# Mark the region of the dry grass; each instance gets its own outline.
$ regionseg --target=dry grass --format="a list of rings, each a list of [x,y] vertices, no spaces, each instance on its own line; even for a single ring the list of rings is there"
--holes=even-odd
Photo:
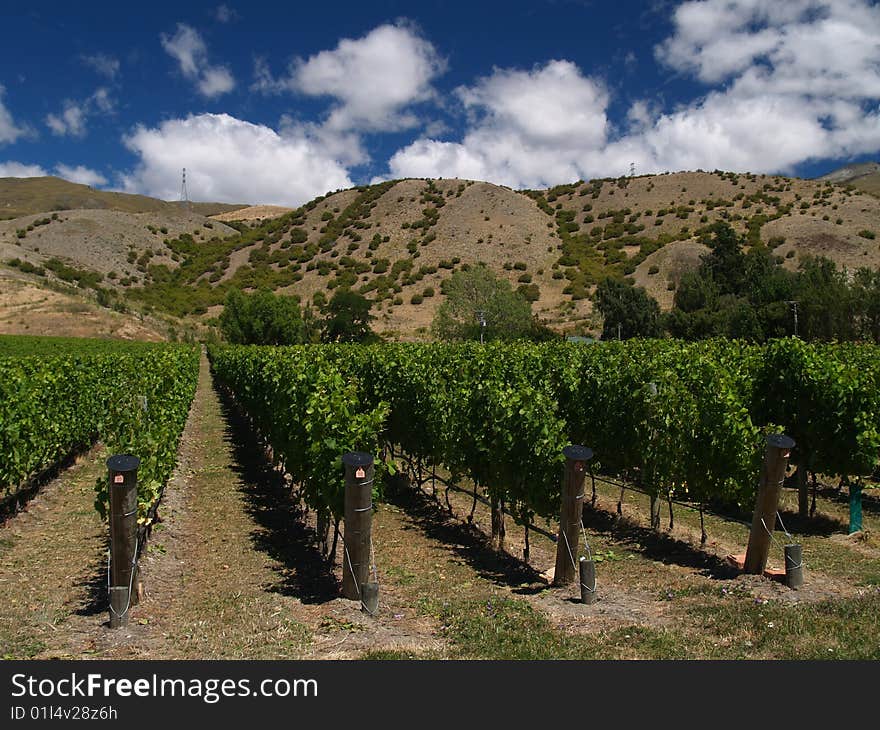
[[[41,287],[28,277],[15,270],[0,268],[0,334],[21,334],[46,336],[63,335],[74,337],[106,337],[131,340],[160,341],[166,339],[164,326],[155,320],[143,319],[134,314],[123,314],[98,306],[96,302],[73,293],[68,294]]]
[[[179,203],[162,201],[145,196],[97,190],[85,185],[73,183],[54,176],[28,178],[0,178],[0,218],[12,218],[34,214],[77,209],[108,209],[132,213],[153,212],[170,212],[180,207]],[[243,207],[239,205],[219,203],[192,203],[192,210],[201,215],[210,215]]]
[[[260,205],[258,206],[251,206],[210,216],[214,220],[223,222],[230,221],[261,221],[279,217],[295,209],[291,208],[271,205]]]

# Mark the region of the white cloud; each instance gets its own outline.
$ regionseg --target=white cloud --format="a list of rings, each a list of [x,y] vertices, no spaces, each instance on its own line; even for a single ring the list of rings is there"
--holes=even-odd
[[[694,77],[708,86],[704,96],[682,103],[673,110],[663,109],[657,97],[633,102],[622,127],[614,129],[605,120],[608,99],[601,83],[588,77],[569,61],[553,61],[530,72],[497,68],[491,76],[457,92],[469,115],[461,142],[422,137],[393,155],[389,163],[390,176],[464,176],[490,180],[517,187],[549,185],[581,178],[624,175],[633,161],[639,173],[669,170],[718,168],[758,172],[787,172],[807,160],[841,158],[880,151],[880,6],[861,0],[709,0],[683,2],[673,13],[673,33],[655,49],[655,58],[675,71]]]
[[[0,178],[7,177],[40,177],[48,174],[42,167],[35,165],[25,164],[13,161],[0,162]]]
[[[81,165],[73,167],[60,163],[55,168],[55,173],[60,177],[71,182],[87,185],[92,187],[106,185],[108,181],[106,177],[100,173],[94,170]]]
[[[68,99],[63,102],[63,109],[59,114],[49,113],[45,120],[46,124],[55,135],[82,138],[86,136],[88,119],[98,111],[105,114],[112,114],[115,110],[116,102],[105,87],[99,87],[93,94],[84,100],[78,101]]]
[[[211,98],[227,93],[235,87],[234,77],[226,67],[208,64],[207,46],[199,33],[193,28],[180,22],[174,35],[161,34],[161,42],[165,51],[177,61],[181,72],[184,76],[195,83],[198,90],[202,95]]]
[[[255,60],[255,88],[266,93],[293,91],[312,96],[326,96],[334,98],[335,102],[325,123],[328,130],[392,131],[411,128],[419,125],[419,118],[409,109],[412,105],[432,99],[435,95],[431,81],[445,70],[446,65],[431,43],[423,38],[410,26],[403,24],[388,24],[377,27],[359,39],[342,39],[334,49],[322,51],[306,59],[296,59],[291,64],[286,78],[274,79],[264,58]]]
[[[27,129],[23,127],[17,126],[11,114],[3,103],[3,97],[5,90],[4,86],[0,83],[0,144],[15,142],[18,138],[27,134]]]
[[[74,167],[59,163],[51,173],[69,181],[93,186],[107,184],[107,180],[104,176],[96,171],[81,165]],[[39,165],[21,163],[14,161],[0,162],[0,177],[41,177],[51,174]]]
[[[98,108],[101,112],[108,113],[115,112],[116,102],[110,95],[109,91],[105,88],[101,87],[96,90],[89,100],[89,102]]]
[[[214,10],[214,16],[217,21],[224,24],[229,23],[238,18],[238,13],[231,7],[225,4],[221,4]]]
[[[116,77],[120,69],[120,63],[118,59],[109,55],[102,53],[90,54],[92,55],[85,54],[80,57],[84,65],[88,66],[98,73],[112,80]]]
[[[221,67],[211,67],[204,70],[198,82],[198,89],[202,95],[210,98],[227,93],[233,89],[235,85],[234,79],[228,69]]]
[[[583,75],[576,65],[568,61],[553,61],[529,71],[496,69],[491,76],[481,79],[474,86],[457,89],[456,94],[472,117],[472,125],[460,144],[422,138],[396,153],[389,162],[392,177],[415,176],[465,177],[490,180],[515,187],[535,187],[578,179],[580,172],[579,162],[591,151],[605,145],[608,124],[605,112],[608,100],[606,91],[600,83]]]
[[[126,146],[141,158],[137,168],[121,178],[122,186],[126,191],[146,194],[166,199],[176,199],[179,193],[181,169],[186,167],[188,194],[194,200],[246,203],[297,205],[332,190],[349,187],[352,183],[344,166],[327,153],[326,149],[310,135],[307,128],[290,124],[280,132],[223,114],[202,114],[164,122],[155,128],[138,127],[124,139]]]
[[[84,137],[86,133],[86,112],[84,106],[71,100],[66,100],[63,105],[63,111],[59,114],[48,114],[45,121],[47,125],[55,135],[60,136]]]
[[[655,49],[657,57],[672,68],[693,73],[705,83],[716,83],[742,75],[735,83],[738,91],[771,90],[787,93],[848,95],[876,97],[880,88],[876,66],[878,53],[877,34],[880,29],[880,8],[860,0],[788,0],[784,2],[769,0],[707,0],[681,3],[674,15],[675,33]]]

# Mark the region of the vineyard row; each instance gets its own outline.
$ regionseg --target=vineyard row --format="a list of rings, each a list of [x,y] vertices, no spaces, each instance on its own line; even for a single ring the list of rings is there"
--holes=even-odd
[[[197,383],[199,357],[196,348],[181,346],[120,345],[78,349],[55,345],[48,351],[24,351],[0,357],[0,497],[13,498],[25,482],[71,453],[101,441],[111,453],[128,453],[140,456],[138,511],[141,522],[146,520],[176,462],[177,448]],[[107,509],[107,482],[101,479],[96,486],[96,508],[104,515]]]
[[[537,516],[552,518],[558,511],[563,446],[574,442],[594,449],[597,467],[607,474],[624,475],[650,494],[697,503],[752,504],[766,433],[785,432],[798,442],[792,459],[803,471],[848,477],[867,474],[877,467],[880,443],[880,348],[867,345],[809,345],[792,337],[758,346],[732,341],[689,343],[668,340],[615,342],[584,346],[579,344],[405,344],[369,346],[215,347],[209,353],[216,376],[234,395],[325,527],[343,516],[343,479],[339,456],[346,451],[366,451],[377,455],[379,474],[396,466],[381,454],[391,446],[420,468],[444,467],[455,481],[466,476],[486,491],[493,507],[493,535],[503,532],[504,509],[523,525]]]

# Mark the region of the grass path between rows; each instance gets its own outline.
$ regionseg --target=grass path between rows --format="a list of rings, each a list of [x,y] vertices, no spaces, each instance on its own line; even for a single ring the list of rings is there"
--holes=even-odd
[[[39,655],[56,642],[56,635],[71,616],[83,616],[95,621],[96,607],[91,597],[101,589],[96,585],[104,575],[106,555],[106,529],[94,508],[94,483],[104,472],[105,451],[98,447],[78,458],[78,462],[49,484],[29,502],[25,511],[8,520],[0,529],[0,658],[31,658]]]

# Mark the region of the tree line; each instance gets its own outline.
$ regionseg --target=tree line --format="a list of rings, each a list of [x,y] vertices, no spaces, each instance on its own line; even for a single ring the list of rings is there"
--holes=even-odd
[[[597,287],[595,302],[604,319],[602,339],[667,336],[688,340],[728,337],[758,342],[793,335],[812,341],[880,341],[880,272],[865,266],[851,273],[824,257],[803,256],[796,271],[783,269],[767,246],[759,241],[745,251],[745,239],[723,221],[709,228],[700,239],[709,248],[698,268],[682,275],[675,292],[672,311],[661,313],[658,302],[643,289],[619,280],[607,279]]]

